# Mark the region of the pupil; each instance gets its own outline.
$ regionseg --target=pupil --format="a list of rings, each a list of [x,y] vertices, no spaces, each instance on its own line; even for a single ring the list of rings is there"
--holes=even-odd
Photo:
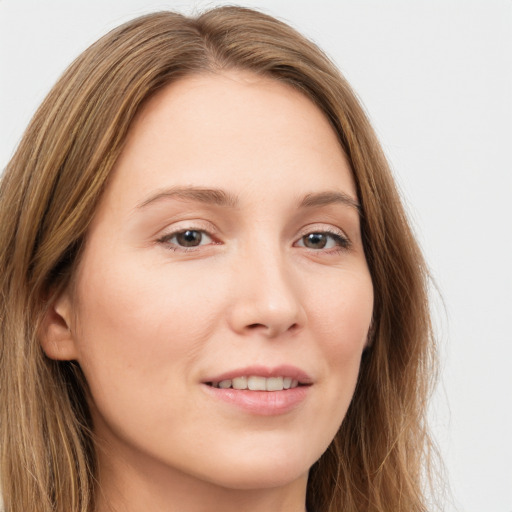
[[[177,235],[177,240],[180,245],[187,247],[191,247],[196,246],[200,244],[202,238],[202,234],[198,231],[191,230],[187,230]]]
[[[306,247],[313,248],[324,248],[327,242],[327,238],[325,234],[319,233],[311,233],[304,238],[304,243]]]

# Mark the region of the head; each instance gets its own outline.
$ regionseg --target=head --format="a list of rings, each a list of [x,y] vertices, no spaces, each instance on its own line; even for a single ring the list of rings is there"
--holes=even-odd
[[[420,465],[425,450],[424,399],[429,387],[428,373],[431,344],[425,286],[426,269],[412,235],[382,151],[362,109],[346,81],[319,49],[287,26],[263,14],[241,8],[219,8],[192,19],[171,13],[159,13],[134,20],[103,37],[73,63],[39,109],[5,174],[0,191],[2,290],[1,376],[2,402],[2,461],[6,499],[16,499],[22,510],[37,500],[50,510],[52,499],[66,510],[89,510],[94,500],[94,480],[99,455],[93,426],[99,419],[92,401],[94,382],[88,382],[88,370],[74,361],[80,358],[74,345],[54,343],[59,336],[65,340],[67,330],[86,331],[81,306],[84,283],[99,225],[114,191],[124,198],[118,176],[125,171],[145,122],[164,107],[179,116],[179,102],[173,106],[174,99],[196,90],[195,102],[206,85],[210,99],[213,87],[223,81],[242,95],[252,87],[269,92],[261,104],[270,105],[271,97],[288,96],[313,112],[340,149],[338,157],[346,164],[345,185],[359,208],[358,225],[364,264],[367,315],[350,394],[339,411],[336,428],[325,428],[326,445],[310,463],[307,500],[312,510],[421,510]],[[286,326],[300,325],[300,306]],[[67,310],[59,327],[53,312]],[[28,483],[24,473],[27,466],[36,478]],[[25,492],[15,495],[14,487],[25,486]]]

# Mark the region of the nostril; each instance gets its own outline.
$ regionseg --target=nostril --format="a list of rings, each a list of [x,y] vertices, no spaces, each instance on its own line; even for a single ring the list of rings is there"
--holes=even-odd
[[[249,330],[250,329],[253,330],[259,328],[265,328],[266,326],[260,323],[255,323],[247,326]]]
[[[262,323],[255,323],[247,325],[247,329],[252,331],[253,330],[262,330],[267,331],[273,333],[281,332],[281,329],[277,328],[274,328],[270,325],[266,325]],[[283,329],[283,333],[285,331],[284,330],[292,332],[297,330],[299,327],[298,323],[294,323],[287,328],[288,329]]]

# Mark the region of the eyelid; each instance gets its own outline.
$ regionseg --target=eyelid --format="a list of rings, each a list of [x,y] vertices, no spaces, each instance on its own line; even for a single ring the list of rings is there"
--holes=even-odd
[[[185,220],[173,224],[160,232],[156,238],[156,242],[178,251],[191,251],[199,249],[199,248],[213,244],[217,244],[219,242],[215,242],[215,232],[217,231],[214,225],[207,221]],[[210,243],[189,247],[180,246],[174,243],[170,243],[170,239],[177,235],[187,231],[196,231],[205,234],[210,239]]]
[[[320,224],[314,224],[303,227],[301,230],[298,238],[294,245],[299,243],[306,236],[310,234],[319,233],[329,235],[344,242],[342,244],[338,244],[336,248],[324,249],[323,252],[328,252],[332,251],[337,252],[350,249],[352,243],[349,237],[342,229],[332,225]],[[309,249],[316,252],[321,252],[322,249]],[[308,249],[306,246],[299,246]]]
[[[218,245],[220,242],[216,240],[215,233],[218,231],[212,223],[202,220],[184,220],[173,224],[160,232],[156,238],[156,242],[178,251],[192,251],[210,245]],[[350,239],[342,229],[331,224],[322,224],[318,223],[305,226],[300,231],[298,237],[293,245],[296,246],[301,242],[304,237],[310,234],[319,233],[329,235],[337,241],[336,248],[320,249],[313,249],[305,247],[304,245],[300,246],[315,252],[338,252],[341,250],[347,250],[351,247],[352,243]],[[170,243],[170,239],[175,236],[188,230],[201,232],[207,236],[210,240],[208,243],[189,247],[181,246],[174,243]]]
[[[200,219],[184,219],[179,221],[173,222],[160,230],[156,237],[159,238],[165,237],[174,234],[189,230],[203,231],[210,235],[214,235],[218,230],[215,225],[208,221]]]
[[[345,231],[338,227],[331,224],[316,223],[310,224],[300,229],[299,238],[311,233],[325,233],[330,234],[337,235],[346,239],[349,240],[349,238]]]

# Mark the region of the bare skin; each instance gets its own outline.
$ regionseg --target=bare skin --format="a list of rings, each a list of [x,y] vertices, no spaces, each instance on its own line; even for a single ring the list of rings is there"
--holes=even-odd
[[[304,512],[308,470],[327,448],[343,420],[353,394],[372,314],[373,289],[362,245],[356,191],[347,160],[328,121],[314,104],[289,86],[244,72],[195,75],[168,86],[149,101],[133,124],[126,145],[91,226],[76,278],[75,296],[66,290],[55,304],[44,341],[45,352],[55,359],[78,359],[88,381],[99,456],[99,511],[205,512],[212,510],[256,512]],[[279,388],[266,391],[231,389],[252,375],[251,382]]]

